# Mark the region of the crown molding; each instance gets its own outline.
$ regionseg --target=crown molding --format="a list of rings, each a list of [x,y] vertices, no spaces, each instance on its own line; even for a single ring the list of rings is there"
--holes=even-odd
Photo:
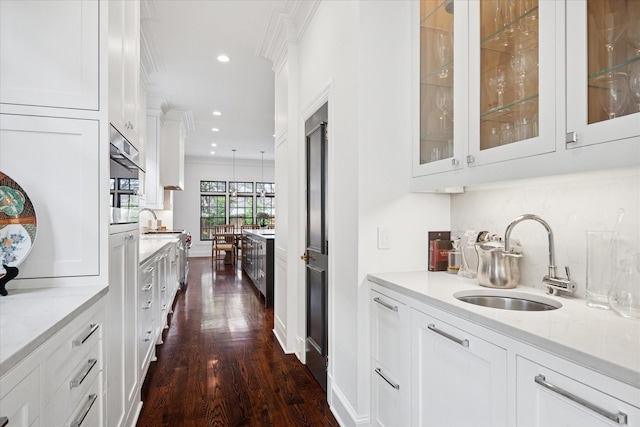
[[[320,3],[320,0],[287,0],[278,3],[271,7],[264,24],[262,34],[259,40],[256,50],[256,56],[263,57],[272,61],[274,71],[286,56],[288,42],[296,42],[302,38]]]
[[[149,75],[155,72],[160,72],[164,71],[164,63],[159,52],[157,38],[150,24],[153,20],[157,19],[157,15],[155,3],[150,0],[142,0],[140,3],[140,61],[141,67],[140,74],[141,80],[145,88],[146,88],[149,79]]]

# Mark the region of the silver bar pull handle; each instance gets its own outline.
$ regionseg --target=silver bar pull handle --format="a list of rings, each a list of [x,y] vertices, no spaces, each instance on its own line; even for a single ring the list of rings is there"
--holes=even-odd
[[[154,266],[151,266],[147,267],[147,268],[143,270],[143,274],[147,274],[153,272],[154,268]]]
[[[99,328],[99,324],[97,323],[91,323],[88,330],[85,334],[80,337],[73,340],[72,343],[72,347],[76,347],[80,346],[89,339],[90,336]]]
[[[72,422],[71,421],[70,427],[80,427],[91,409],[97,398],[97,394],[90,394],[88,397],[87,403],[79,418]]]
[[[141,308],[146,310],[151,308],[153,301],[151,300],[150,299],[147,303],[147,305]]]
[[[469,347],[469,341],[466,339],[460,339],[449,334],[441,330],[437,329],[435,325],[433,324],[428,324],[428,329],[464,347]]]
[[[146,336],[144,340],[146,342],[150,341],[151,340],[152,332],[151,330],[150,330],[146,332]]]
[[[142,291],[146,292],[152,289],[153,285],[153,283],[149,283],[145,285],[142,289]]]
[[[540,374],[535,376],[534,381],[541,386],[566,398],[580,405],[605,417],[621,425],[627,425],[627,415],[621,412],[614,413],[600,407],[577,396],[546,381],[545,375]]]
[[[393,312],[398,312],[398,306],[394,306],[387,303],[383,301],[378,297],[375,297],[374,300],[376,302],[390,310],[395,311]]]
[[[97,359],[90,359],[87,361],[87,365],[84,370],[80,372],[78,376],[74,379],[70,381],[70,389],[72,389],[81,385],[95,365],[96,365],[97,361]]]
[[[379,376],[385,380],[388,384],[394,388],[394,389],[399,390],[400,387],[399,384],[397,384],[388,379],[381,371],[380,368],[376,368],[375,371]]]

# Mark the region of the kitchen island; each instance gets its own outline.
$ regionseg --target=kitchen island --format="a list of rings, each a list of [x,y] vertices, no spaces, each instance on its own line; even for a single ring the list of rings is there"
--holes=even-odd
[[[249,277],[265,299],[265,306],[272,307],[274,302],[274,247],[275,233],[273,229],[259,229],[255,230],[243,230],[242,243],[242,268]]]

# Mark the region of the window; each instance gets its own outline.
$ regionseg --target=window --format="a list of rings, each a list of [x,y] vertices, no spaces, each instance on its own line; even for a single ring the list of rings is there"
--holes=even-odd
[[[256,182],[256,192],[257,194],[261,194],[264,189],[265,194],[275,194],[275,183],[260,182]]]
[[[236,190],[238,194],[252,194],[254,186],[253,187],[254,182],[229,182],[229,191],[230,193],[234,191],[234,189]]]
[[[209,181],[200,181],[200,216],[201,220],[200,231],[200,241],[211,240],[214,225],[233,224],[237,226],[254,224],[267,225],[273,225],[275,220],[275,183],[263,182]],[[232,196],[233,190],[237,190],[237,196]],[[260,196],[263,189],[265,193],[264,197]]]
[[[217,225],[222,225],[226,223],[226,181],[201,181],[200,185],[201,189],[201,193],[200,206],[200,216],[201,220],[200,229],[200,240],[211,240],[213,232],[213,227]]]
[[[256,216],[257,224],[261,226],[265,226],[274,225],[275,217],[275,197],[271,196],[267,196],[263,197],[257,196],[256,199]]]
[[[238,196],[229,198],[229,223],[238,226],[246,224],[254,224],[253,194],[249,196]]]

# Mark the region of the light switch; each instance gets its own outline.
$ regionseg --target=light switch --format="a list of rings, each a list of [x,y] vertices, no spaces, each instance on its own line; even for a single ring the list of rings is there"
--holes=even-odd
[[[387,228],[385,227],[378,227],[378,249],[389,249],[390,247],[390,243],[389,232]]]

